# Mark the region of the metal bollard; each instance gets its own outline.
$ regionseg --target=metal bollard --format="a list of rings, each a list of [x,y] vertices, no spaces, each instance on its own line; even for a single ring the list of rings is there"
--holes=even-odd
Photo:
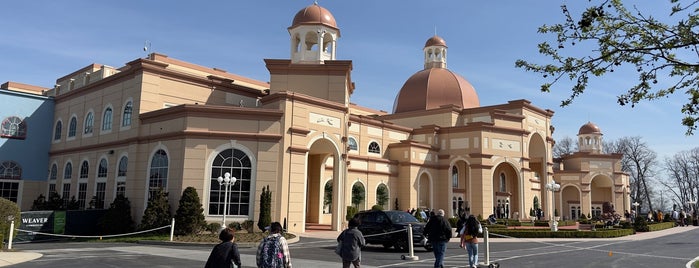
[[[416,261],[414,260],[419,260],[419,257],[414,255],[413,238],[412,240],[413,235],[412,230],[412,224],[408,224],[407,232],[408,238],[408,242],[409,256],[401,255],[401,259],[404,260],[408,259],[411,260]]]
[[[485,248],[485,261],[484,265],[489,266],[490,264],[489,257],[490,257],[489,238],[489,234],[488,227],[484,227],[484,232],[483,232]]]
[[[11,221],[9,237],[8,244],[8,249],[12,249],[12,245],[14,229],[14,221]]]
[[[176,219],[172,218],[171,226],[170,235],[170,240],[172,243],[174,236],[175,220]]]

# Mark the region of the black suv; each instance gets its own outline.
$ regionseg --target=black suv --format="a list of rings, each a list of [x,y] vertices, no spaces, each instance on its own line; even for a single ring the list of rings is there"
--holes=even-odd
[[[388,211],[376,210],[359,211],[354,217],[360,221],[358,228],[364,236],[367,244],[379,244],[386,248],[394,247],[399,250],[408,251],[407,235],[407,231],[408,224],[412,224],[412,239],[413,245],[424,247],[428,251],[433,250],[431,246],[423,232],[425,224],[420,222],[413,216],[405,211],[393,210]]]

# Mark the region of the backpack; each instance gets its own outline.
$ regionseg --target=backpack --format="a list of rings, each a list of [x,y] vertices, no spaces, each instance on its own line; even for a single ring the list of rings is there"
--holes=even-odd
[[[458,235],[460,235],[462,234],[464,225],[465,225],[466,219],[462,217],[459,217],[459,219],[456,224],[456,229],[458,233]]]
[[[279,241],[279,237],[272,236],[264,239],[264,242],[262,250],[262,267],[269,268],[280,268],[284,267],[284,259],[283,252],[281,248],[281,245]]]

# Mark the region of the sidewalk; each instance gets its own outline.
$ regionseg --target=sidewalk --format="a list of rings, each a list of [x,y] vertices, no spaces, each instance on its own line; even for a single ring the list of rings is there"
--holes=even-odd
[[[692,230],[698,229],[699,227],[695,226],[689,226],[687,227],[676,227],[659,231],[640,233],[634,235],[616,238],[602,239],[573,239],[539,238],[496,238],[492,237],[489,239],[491,243],[504,242],[528,242],[536,241],[540,242],[583,241],[595,240],[593,241],[616,240],[642,240],[651,239],[663,236],[681,233]],[[42,254],[26,251],[5,251],[0,253],[0,267],[12,265],[33,260],[42,257]],[[296,237],[307,237],[323,239],[335,240],[340,232],[338,231],[310,231],[299,235]],[[317,267],[330,267],[338,263],[324,263],[313,260],[294,259],[295,266],[308,268]],[[244,256],[246,263],[254,263],[254,256]],[[460,238],[452,238],[449,242],[458,242]],[[299,239],[291,239],[289,243],[297,242]]]

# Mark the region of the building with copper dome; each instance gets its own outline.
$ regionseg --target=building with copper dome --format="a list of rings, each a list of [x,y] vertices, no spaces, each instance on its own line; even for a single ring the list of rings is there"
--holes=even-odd
[[[298,11],[288,27],[290,46],[289,59],[264,59],[270,74],[268,83],[153,53],[117,68],[93,64],[57,79],[56,86],[44,93],[55,101],[51,146],[47,165],[50,173],[46,180],[25,183],[35,185],[23,193],[22,208],[27,210],[36,196],[54,193],[77,200],[81,209],[106,207],[118,195],[124,195],[131,201],[133,216],[139,222],[150,198],[160,187],[167,192],[174,213],[183,189],[194,186],[201,199],[208,222],[258,220],[261,189],[268,187],[272,194],[271,209],[273,221],[282,221],[290,232],[301,232],[319,225],[340,231],[349,205],[364,211],[379,203],[384,209],[443,208],[450,217],[462,211],[485,217],[493,213],[502,218],[527,219],[535,198],[542,200],[545,208],[551,205],[552,195],[544,186],[554,179],[563,183],[563,198],[554,198],[556,202],[580,203],[583,212],[602,201],[614,202],[617,207],[628,207],[627,189],[628,182],[618,170],[603,174],[582,163],[574,181],[571,172],[555,173],[551,151],[553,144],[551,121],[554,112],[521,99],[497,105],[481,106],[476,89],[463,77],[447,68],[447,43],[437,35],[429,38],[423,48],[424,66],[406,80],[396,97],[392,114],[350,103],[356,85],[352,80],[352,61],[335,58],[341,31],[333,15],[323,7],[313,4]],[[591,150],[574,155],[565,167],[575,167],[576,155],[598,167],[616,167],[619,159]],[[601,145],[601,133],[581,128],[581,142]],[[229,189],[218,180],[226,177],[236,178]],[[598,195],[597,188],[613,189]]]

